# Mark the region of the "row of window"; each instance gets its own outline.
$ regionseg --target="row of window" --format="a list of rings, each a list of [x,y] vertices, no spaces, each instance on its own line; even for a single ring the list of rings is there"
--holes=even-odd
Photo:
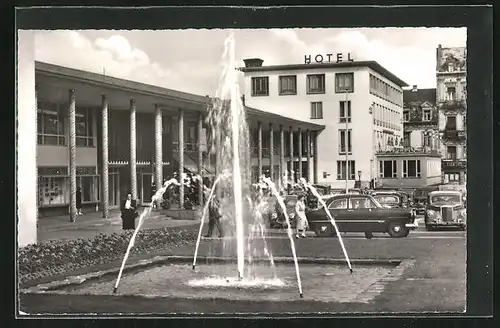
[[[38,189],[39,201],[39,206],[62,205],[69,204],[69,199],[70,195],[69,188],[70,185],[68,176],[40,176],[39,179]],[[99,180],[99,176],[77,176],[77,184],[81,189],[82,203],[93,203],[99,201],[99,194],[98,190]]]
[[[432,110],[430,109],[423,109],[422,112],[422,121],[423,121],[427,122],[432,120]],[[403,121],[405,122],[409,122],[410,120],[410,114],[409,110],[404,110],[403,113]]]
[[[373,107],[374,115],[374,125],[382,127],[387,128],[398,131],[402,129],[400,115],[398,111],[389,108],[378,104],[374,104],[374,109]]]
[[[346,105],[346,101],[339,101],[339,123],[351,122],[352,117],[351,114],[351,101],[347,101],[347,107]],[[323,103],[321,102],[311,102],[311,116],[310,114],[311,119],[323,119]]]
[[[404,178],[421,178],[421,160],[402,160],[402,169],[403,171],[401,177]],[[379,178],[398,178],[398,169],[396,160],[380,160],[379,163]]]
[[[398,89],[393,87],[387,83],[370,73],[370,93],[375,95],[387,101],[396,105],[402,106],[403,102],[403,92]]]
[[[45,102],[38,102],[37,113],[37,143],[41,145],[47,145],[66,146],[68,137],[67,134],[67,127],[69,120],[67,113],[67,106]],[[76,145],[84,147],[94,147],[93,116],[93,111],[88,108],[76,107]]]
[[[326,90],[325,74],[310,74],[306,76],[306,94],[325,94]],[[354,92],[354,73],[335,73],[335,93]],[[279,86],[278,95],[297,95],[297,75],[287,75],[285,76],[279,76]],[[251,80],[252,84],[251,93],[252,96],[269,96],[269,76],[264,76],[262,77],[252,77]]]

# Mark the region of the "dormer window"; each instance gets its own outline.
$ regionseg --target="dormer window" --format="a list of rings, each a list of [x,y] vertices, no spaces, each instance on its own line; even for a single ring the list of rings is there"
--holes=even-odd
[[[422,120],[425,121],[431,121],[432,115],[431,110],[429,109],[424,109],[423,111]]]
[[[449,62],[448,65],[448,72],[453,72],[454,70],[454,64],[451,62]]]

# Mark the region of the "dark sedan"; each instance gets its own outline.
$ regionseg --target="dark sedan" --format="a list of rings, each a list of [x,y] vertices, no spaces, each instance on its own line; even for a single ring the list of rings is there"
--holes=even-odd
[[[343,194],[334,196],[326,202],[327,208],[335,220],[340,232],[364,232],[367,238],[371,238],[373,232],[387,233],[392,237],[399,238],[408,236],[409,232],[417,228],[415,221],[415,213],[413,209],[397,208],[385,208],[376,200],[370,195]],[[310,229],[314,231],[317,236],[336,236],[336,232],[324,208],[320,208],[309,211],[306,213]]]

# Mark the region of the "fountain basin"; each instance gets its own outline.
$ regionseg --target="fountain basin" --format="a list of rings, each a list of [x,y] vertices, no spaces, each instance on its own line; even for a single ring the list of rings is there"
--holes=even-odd
[[[192,270],[192,257],[162,257],[148,263],[140,263],[125,270],[116,294],[112,294],[116,274],[110,271],[83,277],[75,277],[58,282],[24,291],[30,293],[47,293],[77,295],[132,295],[155,298],[214,299],[264,301],[300,301],[292,258],[275,258],[276,270],[270,270],[269,262],[264,259],[254,260],[250,266],[252,274],[246,274],[242,280],[237,279],[237,267],[235,258],[200,258],[196,269]],[[325,302],[368,302],[377,295],[366,291],[388,276],[393,277],[397,274],[397,268],[401,261],[397,260],[359,261],[353,259],[354,273],[350,273],[343,259],[331,259],[299,258],[304,299]]]

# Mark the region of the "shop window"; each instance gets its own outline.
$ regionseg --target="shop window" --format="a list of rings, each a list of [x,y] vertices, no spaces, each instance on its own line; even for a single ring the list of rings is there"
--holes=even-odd
[[[383,160],[379,161],[379,177],[382,178],[397,178],[397,168],[396,161],[394,160]]]
[[[69,176],[40,176],[38,186],[39,202],[39,206],[53,206],[69,204]]]
[[[82,203],[96,202],[99,201],[99,191],[98,193],[99,177],[97,176],[77,176],[77,186],[81,188],[82,198]]]
[[[403,178],[417,178],[421,177],[421,161],[419,160],[403,160]]]

